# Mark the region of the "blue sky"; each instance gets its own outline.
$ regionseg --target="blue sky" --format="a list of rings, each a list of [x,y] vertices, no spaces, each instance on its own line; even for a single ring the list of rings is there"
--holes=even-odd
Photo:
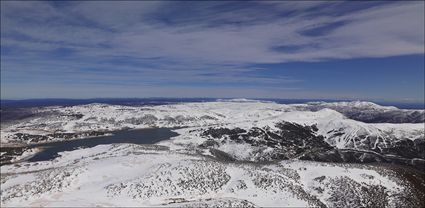
[[[1,99],[51,98],[136,97],[232,97],[265,98],[350,99],[407,102],[424,102],[424,1],[356,1],[261,1],[239,2],[219,1],[215,2],[137,1],[120,2],[104,1],[41,2],[33,1],[1,1]]]

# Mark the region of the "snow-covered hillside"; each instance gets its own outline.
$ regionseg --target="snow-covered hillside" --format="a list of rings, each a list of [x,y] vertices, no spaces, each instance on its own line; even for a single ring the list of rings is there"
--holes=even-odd
[[[284,161],[272,164],[232,163],[219,161],[206,156],[178,153],[161,146],[120,144],[121,145],[101,145],[93,148],[64,152],[61,157],[53,161],[3,166],[1,182],[1,206],[165,206],[221,206],[225,207],[234,206],[240,207],[261,206],[327,206],[331,207],[374,206],[388,205],[392,207],[398,207],[406,205],[417,205],[421,203],[408,181],[398,176],[394,171],[360,165],[343,165],[297,161]]]
[[[39,141],[48,141],[64,139],[57,135],[61,133],[76,133],[75,137],[88,135],[81,132],[101,132],[127,128],[166,127],[222,127],[233,128],[237,127],[247,129],[254,127],[262,128],[267,127],[273,128],[276,123],[283,121],[293,122],[303,125],[316,125],[318,129],[318,134],[325,137],[326,142],[338,148],[349,148],[366,150],[387,148],[396,145],[396,143],[407,139],[412,141],[424,139],[424,123],[404,123],[400,124],[380,123],[366,123],[348,118],[343,114],[328,108],[324,108],[320,110],[308,110],[319,104],[302,104],[286,105],[273,103],[244,100],[243,102],[219,102],[189,103],[169,105],[136,107],[99,104],[94,104],[66,107],[50,107],[38,109],[33,117],[1,129],[1,143],[29,143]],[[392,107],[384,107],[368,103],[360,102],[347,103],[343,102],[339,104],[335,103],[324,104],[320,102],[319,106],[340,106],[356,108],[367,106],[374,109],[396,109]],[[413,111],[419,112],[423,115],[424,111]],[[44,137],[38,137],[33,135],[39,135]]]
[[[364,102],[338,103],[281,104],[248,100],[225,100],[217,102],[188,103],[153,106],[125,106],[101,104],[94,104],[65,107],[49,107],[32,109],[31,116],[1,126],[1,145],[30,144],[65,140],[110,134],[115,130],[140,128],[173,127],[179,135],[153,145],[119,144],[103,145],[58,153],[62,155],[51,161],[23,162],[1,166],[1,206],[218,206],[317,206],[340,207],[378,207],[423,206],[425,179],[418,171],[425,166],[425,148],[424,123],[405,123],[389,122],[367,123],[349,113],[375,110],[378,114],[368,112],[369,116],[382,118],[382,113],[398,111],[400,117],[407,118],[413,114],[423,116],[424,111],[402,110]],[[37,151],[15,147],[19,153]],[[399,169],[389,163],[401,164],[408,169]],[[18,161],[21,155],[11,161]]]

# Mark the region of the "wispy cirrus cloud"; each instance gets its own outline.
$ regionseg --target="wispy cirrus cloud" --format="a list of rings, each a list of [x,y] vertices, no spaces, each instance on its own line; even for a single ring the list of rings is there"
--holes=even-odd
[[[295,77],[260,74],[262,70],[268,70],[255,65],[262,64],[321,61],[326,60],[398,56],[424,53],[424,2],[261,2],[139,2],[135,1],[119,2],[102,1],[62,2],[37,2],[1,1],[1,12],[2,84],[2,92],[13,79],[31,80],[31,72],[40,74],[38,80],[67,80],[80,83],[100,83],[110,79],[111,88],[119,82],[138,84],[187,86],[204,84],[237,87],[243,89],[245,85],[260,86],[267,88],[296,89],[302,88],[300,78]]]

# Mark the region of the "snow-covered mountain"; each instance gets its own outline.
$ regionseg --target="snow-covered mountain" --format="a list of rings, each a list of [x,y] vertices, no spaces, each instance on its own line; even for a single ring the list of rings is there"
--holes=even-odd
[[[1,204],[12,206],[20,205],[31,206],[47,205],[54,206],[66,205],[72,200],[72,205],[134,206],[144,205],[149,206],[326,206],[386,206],[398,207],[404,205],[423,206],[425,181],[412,170],[398,169],[388,163],[396,163],[422,171],[425,166],[425,129],[423,121],[424,110],[404,110],[393,107],[386,107],[367,102],[284,104],[239,99],[214,102],[172,104],[156,106],[126,106],[102,104],[94,104],[65,107],[54,107],[34,108],[29,115],[12,122],[2,123],[1,134],[2,145],[30,144],[71,139],[108,134],[116,130],[125,129],[165,127],[176,127],[177,136],[154,145],[118,144],[104,145],[61,153],[54,161],[26,162],[2,166]],[[368,165],[373,162],[388,164],[383,166]],[[94,197],[87,198],[87,193],[96,193]],[[387,120],[396,114],[397,120]],[[30,149],[20,152],[37,152]]]
[[[411,110],[399,109],[395,107],[391,106],[381,106],[371,102],[357,101],[352,102],[334,102],[330,103],[324,102],[311,102],[307,104],[302,104],[298,105],[300,110],[311,110],[315,111],[327,108],[332,109],[339,112],[352,119],[369,123],[425,123],[425,115],[423,110]]]

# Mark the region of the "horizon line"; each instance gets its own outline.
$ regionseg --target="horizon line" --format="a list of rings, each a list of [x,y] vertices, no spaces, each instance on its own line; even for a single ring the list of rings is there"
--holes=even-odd
[[[20,101],[43,100],[93,100],[112,99],[116,100],[133,99],[240,99],[257,100],[261,101],[262,100],[302,100],[309,101],[307,100],[316,101],[334,101],[338,102],[351,101],[362,101],[371,102],[394,103],[418,104],[425,104],[425,99],[424,101],[396,100],[373,99],[347,98],[254,98],[232,97],[102,97],[80,98],[72,98],[60,97],[50,98],[46,97],[44,98],[0,98],[0,101]]]

